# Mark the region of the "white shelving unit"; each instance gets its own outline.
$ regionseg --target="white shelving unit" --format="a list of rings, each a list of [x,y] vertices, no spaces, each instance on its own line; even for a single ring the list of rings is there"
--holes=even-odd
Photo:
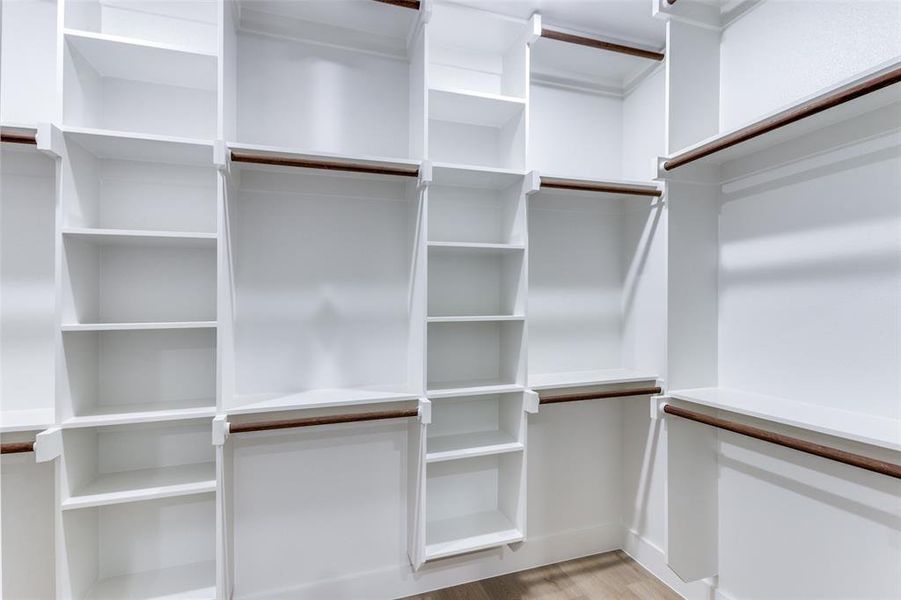
[[[3,3],[0,43],[0,194],[0,430],[4,443],[41,439],[35,453],[2,458],[2,596],[86,600],[303,597],[398,597],[622,546],[690,582],[720,574],[721,557],[780,554],[736,523],[754,511],[719,508],[752,487],[779,520],[796,510],[762,486],[798,491],[785,471],[760,483],[734,465],[775,472],[787,463],[700,425],[667,419],[665,432],[648,419],[647,394],[661,388],[670,402],[830,440],[892,460],[901,449],[897,393],[897,227],[899,87],[897,83],[685,164],[685,158],[743,134],[734,92],[725,17],[751,20],[770,3],[730,16],[705,2],[659,0],[629,29],[637,5],[542,3],[547,19],[522,3],[462,1],[280,0],[20,0]],[[851,498],[873,514],[886,512],[885,488],[856,480],[833,490],[832,471],[796,482],[839,514]],[[821,99],[899,69],[895,58],[838,81],[800,102]],[[301,430],[239,429],[259,421],[301,421]],[[885,532],[869,528],[854,546],[864,555]],[[881,57],[888,45],[847,44]],[[868,584],[890,570],[874,560]],[[747,125],[758,128],[783,114],[777,110]],[[804,48],[824,36],[813,25]],[[745,551],[735,539],[756,539]]]

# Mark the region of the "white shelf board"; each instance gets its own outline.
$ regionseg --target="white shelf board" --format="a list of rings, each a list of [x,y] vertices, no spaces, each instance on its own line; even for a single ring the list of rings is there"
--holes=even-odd
[[[218,55],[188,48],[151,42],[120,36],[69,29],[64,29],[64,35],[69,47],[76,51],[103,77],[111,77],[174,86],[216,91],[218,82]]]
[[[525,315],[475,315],[471,316],[430,316],[426,318],[429,323],[453,323],[484,322],[517,321],[521,321],[525,320]]]
[[[527,172],[517,170],[467,165],[460,165],[443,162],[437,162],[432,164],[432,185],[502,190],[522,181]]]
[[[618,384],[642,382],[655,382],[658,378],[656,374],[625,369],[603,369],[601,370],[577,371],[549,373],[530,374],[528,378],[529,383],[528,387],[533,390],[559,389]]]
[[[215,560],[152,571],[148,571],[108,578],[98,581],[85,596],[84,600],[179,600],[215,600],[217,596],[215,583],[216,569]]]
[[[431,88],[429,92],[429,118],[435,120],[446,121],[498,128],[502,127],[513,118],[523,112],[525,107],[525,99],[516,97],[459,90]]]
[[[65,332],[94,331],[113,331],[146,330],[189,329],[196,329],[217,328],[217,321],[183,321],[181,322],[145,322],[123,323],[88,323],[62,324],[61,329]]]
[[[860,413],[795,401],[777,397],[752,393],[726,388],[698,388],[670,391],[667,395],[675,399],[778,423],[833,436],[860,442],[901,452],[901,420]]]
[[[94,407],[89,413],[67,419],[60,424],[64,428],[72,428],[169,421],[208,418],[213,418],[216,414],[215,398],[188,401],[166,402],[129,405],[110,405]]]
[[[463,434],[429,437],[427,441],[427,450],[426,459],[428,463],[512,452],[523,451],[524,444],[508,433],[503,431],[484,431]]]
[[[362,388],[332,388],[310,390],[289,394],[265,394],[238,396],[237,400],[241,405],[229,408],[225,411],[231,415],[332,407],[419,400],[419,395],[394,389]]]
[[[216,492],[215,462],[203,463],[144,469],[105,474],[98,477],[61,503],[61,509],[68,510],[196,494]]]
[[[440,252],[453,252],[460,251],[485,253],[508,252],[521,252],[525,250],[525,246],[521,244],[485,243],[471,242],[456,242],[428,241],[428,249]]]
[[[501,511],[495,510],[477,513],[460,517],[428,522],[426,526],[426,536],[425,561],[505,545],[523,540],[523,535]]]
[[[54,408],[44,408],[42,409],[10,410],[0,411],[0,433],[24,432],[29,431],[38,431],[47,428],[55,423]]]
[[[768,149],[805,134],[813,132],[889,105],[901,102],[901,84],[896,83],[800,120],[697,160],[693,164],[717,165]],[[897,68],[900,63],[894,62],[886,66],[877,68],[837,85],[826,88],[793,104],[772,112],[757,120],[734,129],[717,134],[672,154],[669,158],[675,158],[699,147],[717,141],[745,128],[759,124],[785,112],[792,111],[801,105],[813,100],[830,95]],[[678,167],[672,171],[661,170],[661,176],[665,178],[666,174],[678,171]]]
[[[493,379],[491,380],[480,380],[474,381],[470,380],[453,382],[438,382],[431,384],[427,392],[428,398],[436,398],[466,396],[483,395],[523,391],[523,386],[517,384],[506,382],[499,380]]]
[[[65,126],[60,128],[66,139],[77,143],[98,158],[107,158],[176,164],[214,166],[213,141],[174,136],[134,133],[103,129]]]
[[[217,240],[217,234],[205,232],[186,232],[164,231],[134,230],[87,228],[63,228],[62,233],[65,237],[82,240],[101,245],[127,245],[177,247],[215,247]]]

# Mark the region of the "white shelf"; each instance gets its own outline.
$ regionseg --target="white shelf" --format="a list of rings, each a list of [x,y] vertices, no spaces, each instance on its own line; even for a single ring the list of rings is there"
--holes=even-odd
[[[478,243],[474,242],[449,242],[429,241],[428,247],[437,251],[470,251],[486,253],[505,252],[523,252],[526,247],[522,244]]]
[[[149,42],[132,38],[68,29],[64,29],[64,36],[70,47],[74,49],[103,77],[111,77],[166,85],[215,91],[218,83],[217,55],[177,46]]]
[[[418,400],[418,395],[409,392],[373,389],[335,388],[310,390],[291,394],[264,394],[249,396],[239,396],[237,401],[244,403],[227,409],[227,414],[249,414],[291,410],[372,404]]]
[[[61,505],[63,510],[76,509],[180,496],[216,492],[215,463],[200,463],[159,468],[152,468],[106,474],[90,482],[71,497],[63,501]]]
[[[147,404],[123,405],[113,405],[96,407],[87,414],[81,415],[67,419],[62,424],[62,428],[72,428],[115,425],[136,423],[169,421],[208,418],[216,416],[216,407],[214,398],[191,401],[165,402]]]
[[[559,389],[642,382],[655,382],[658,378],[656,374],[625,369],[606,369],[600,370],[561,372],[555,373],[530,374],[528,387],[533,390]]]
[[[204,562],[157,570],[131,574],[104,579],[95,584],[83,600],[122,600],[126,598],[130,600],[216,600],[215,578],[216,568],[215,561]]]
[[[452,435],[438,436],[427,440],[427,452],[426,459],[429,463],[497,454],[522,451],[524,448],[524,444],[505,431],[486,431]]]
[[[106,158],[193,165],[213,166],[213,142],[209,140],[163,135],[143,134],[94,128],[65,126],[60,128],[67,140],[74,141],[98,158]]]
[[[42,430],[54,424],[55,420],[53,407],[44,409],[16,410],[4,411],[0,412],[0,433],[6,433],[32,431],[37,431]]]
[[[60,328],[65,332],[94,331],[120,331],[143,330],[191,329],[217,328],[217,321],[186,321],[184,322],[146,322],[124,323],[98,323],[76,324],[63,324]]]
[[[484,322],[515,321],[521,321],[525,320],[525,315],[474,315],[472,316],[431,316],[427,318],[429,323]]]
[[[523,540],[523,533],[516,528],[506,516],[498,510],[494,510],[427,523],[427,538],[424,559],[429,560],[505,545]]]
[[[429,92],[429,119],[462,123],[481,126],[496,127],[502,127],[513,118],[523,113],[525,106],[525,100],[521,98],[460,90],[439,89],[431,88]]]
[[[860,442],[901,452],[901,419],[893,419],[794,401],[782,398],[745,392],[739,390],[723,388],[697,388],[667,392],[672,398],[829,435]]]
[[[477,188],[501,190],[523,180],[526,172],[517,170],[467,165],[460,165],[442,162],[435,162],[432,166],[432,185],[444,186]]]
[[[429,388],[426,395],[431,398],[483,395],[523,391],[523,386],[497,380],[486,380],[480,381],[440,382]]]
[[[699,159],[694,164],[717,165],[768,149],[799,136],[821,130],[827,127],[901,101],[901,85],[893,84],[876,91],[838,105],[753,138]],[[758,126],[783,114],[796,111],[800,106],[818,99],[822,99],[898,68],[898,63],[894,62],[888,65],[876,68],[837,85],[826,88],[791,105],[775,111],[755,121],[734,129],[717,134],[672,154],[669,158],[674,159],[705,145],[715,143],[744,129]],[[663,170],[662,176],[666,176],[667,171]]]
[[[217,233],[196,232],[156,231],[111,229],[90,228],[64,228],[61,233],[67,237],[104,245],[131,245],[177,247],[215,247],[217,240]]]

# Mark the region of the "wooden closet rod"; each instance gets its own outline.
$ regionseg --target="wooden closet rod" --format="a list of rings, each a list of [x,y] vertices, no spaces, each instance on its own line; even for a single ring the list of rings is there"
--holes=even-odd
[[[545,177],[541,177],[541,188],[563,189],[594,192],[658,197],[662,196],[662,191],[655,187],[635,185],[606,183],[572,179]]]
[[[542,27],[541,37],[557,40],[563,42],[634,56],[658,61],[662,61],[665,57],[664,53],[646,50],[644,49],[587,37],[571,34]]]
[[[815,443],[784,435],[736,422],[710,416],[669,404],[665,404],[663,409],[665,413],[736,433],[799,451],[896,478],[901,478],[901,465],[879,460]]]
[[[342,414],[277,421],[269,421],[234,424],[229,424],[229,433],[241,433],[255,431],[262,431],[278,429],[306,427],[334,424],[392,419],[407,418],[418,416],[418,408],[410,409],[348,414]]]
[[[7,143],[12,143],[36,145],[36,132],[3,127],[4,128],[0,128],[0,142]]]
[[[31,441],[29,442],[20,442],[4,443],[0,444],[0,454],[11,454],[33,452],[34,448],[35,442]]]
[[[332,170],[361,173],[399,176],[408,177],[419,177],[419,167],[415,165],[401,166],[378,165],[364,162],[345,162],[318,160],[278,155],[231,150],[231,161],[236,162],[326,170]]]
[[[786,110],[780,113],[676,156],[664,162],[664,170],[671,170],[790,124],[897,83],[901,80],[901,66],[859,83],[851,87],[818,97]]]
[[[382,3],[410,9],[419,11],[421,3],[420,0],[374,0],[374,1]]]
[[[591,392],[580,394],[575,394],[555,396],[540,396],[539,400],[539,404],[548,404],[610,398],[651,395],[656,395],[662,392],[661,387],[651,387],[647,388],[638,388],[600,392]]]

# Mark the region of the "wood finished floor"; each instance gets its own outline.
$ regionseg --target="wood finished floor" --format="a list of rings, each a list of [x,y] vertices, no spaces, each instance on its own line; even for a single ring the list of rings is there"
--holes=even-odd
[[[601,599],[632,600],[678,600],[682,598],[621,551],[614,551],[465,584],[410,597],[406,600],[597,600]]]

